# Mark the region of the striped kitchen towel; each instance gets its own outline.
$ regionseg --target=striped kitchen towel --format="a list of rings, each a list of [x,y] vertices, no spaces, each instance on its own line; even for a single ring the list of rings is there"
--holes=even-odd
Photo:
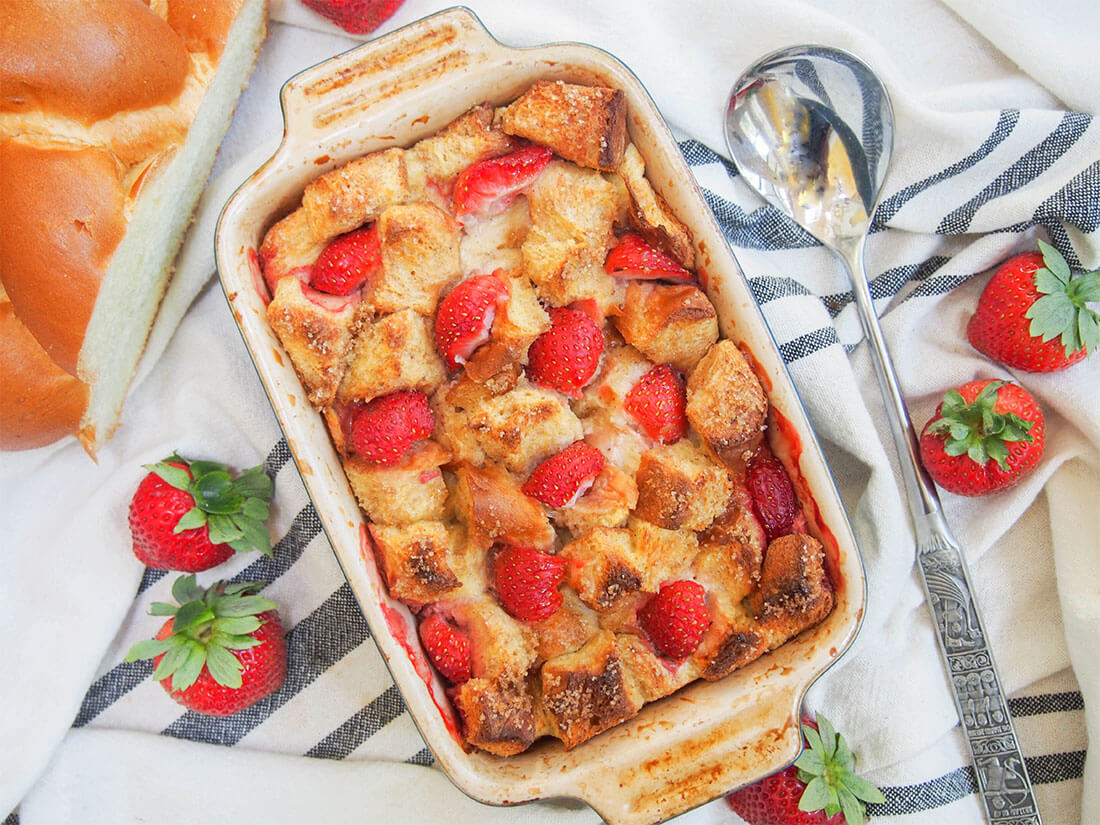
[[[806,708],[823,711],[848,737],[868,778],[883,787],[888,801],[870,809],[878,822],[912,825],[982,822],[976,787],[914,565],[914,542],[870,365],[843,270],[819,244],[754,195],[729,163],[716,126],[725,94],[739,70],[773,46],[815,40],[850,49],[877,65],[894,97],[899,132],[882,207],[866,252],[873,293],[915,423],[924,423],[947,387],[981,376],[1013,377],[1037,396],[1048,418],[1047,454],[1037,473],[1013,491],[975,502],[945,495],[946,515],[964,548],[1044,820],[1054,825],[1100,818],[1096,757],[1087,765],[1086,715],[1100,704],[1095,603],[1098,573],[1095,491],[1100,480],[1100,358],[1055,375],[1011,374],[970,349],[964,327],[992,265],[1047,238],[1076,266],[1100,266],[1100,125],[990,56],[994,49],[932,2],[896,5],[898,20],[868,37],[865,3],[831,16],[799,3],[745,4],[731,42],[710,4],[701,1],[630,18],[628,4],[609,0],[596,11],[579,0],[544,4],[537,29],[502,1],[472,4],[498,37],[516,45],[572,38],[608,47],[636,69],[674,125],[684,155],[748,278],[822,443],[864,555],[870,593],[864,625],[853,649],[810,690]],[[15,655],[0,708],[0,798],[9,823],[94,822],[596,822],[592,810],[565,800],[497,810],[473,803],[442,778],[395,689],[323,533],[217,285],[208,284],[133,394],[121,428],[92,471],[74,444],[5,457],[0,469],[0,498],[9,528],[0,594],[0,641]],[[151,665],[121,661],[130,646],[160,626],[147,607],[168,598],[173,575],[142,569],[129,552],[125,508],[146,464],[174,451],[245,467],[262,461],[276,483],[273,558],[242,554],[199,579],[265,580],[288,629],[289,678],[279,692],[233,717],[219,720],[183,711],[150,679]],[[276,23],[222,152],[222,183],[242,180],[250,167],[245,155],[279,132],[278,86],[290,73],[352,44],[331,34]],[[898,33],[918,10],[943,41],[922,47],[972,80],[948,87],[941,107],[903,68],[921,52]],[[684,823],[735,822],[736,816],[720,801],[685,815]],[[202,217],[188,248],[212,249],[212,227]],[[410,0],[392,26],[442,6]],[[302,24],[299,8],[276,4],[277,14]],[[656,46],[690,42],[672,61]],[[776,33],[777,9],[800,12]],[[686,94],[682,73],[699,81]],[[217,197],[202,207],[216,216]]]

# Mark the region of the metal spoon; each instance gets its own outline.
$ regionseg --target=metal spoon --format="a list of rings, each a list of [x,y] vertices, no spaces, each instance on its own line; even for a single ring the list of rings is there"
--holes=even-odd
[[[893,112],[885,89],[870,68],[849,53],[822,46],[797,46],[768,55],[751,67],[733,87],[726,115],[725,131],[728,147],[742,177],[762,195],[840,257],[846,267],[884,401],[917,538],[917,557],[960,719],[970,748],[980,795],[990,821],[998,825],[1040,825],[1040,818],[997,672],[975,604],[962,554],[946,523],[933,482],[920,463],[917,441],[875,312],[863,260],[865,243],[891,152],[894,129]]]

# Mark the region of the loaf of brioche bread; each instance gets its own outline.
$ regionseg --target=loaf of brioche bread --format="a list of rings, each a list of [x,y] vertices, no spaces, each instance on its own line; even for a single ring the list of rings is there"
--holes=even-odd
[[[113,432],[191,216],[266,30],[267,0],[0,0],[0,299],[0,450],[38,447],[75,433],[92,456]]]

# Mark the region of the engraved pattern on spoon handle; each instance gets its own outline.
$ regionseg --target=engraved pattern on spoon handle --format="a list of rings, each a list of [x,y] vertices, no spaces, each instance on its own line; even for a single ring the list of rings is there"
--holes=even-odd
[[[933,613],[940,649],[949,673],[953,696],[973,762],[979,792],[991,825],[1041,825],[1041,820],[998,674],[971,592],[968,575],[961,552],[944,525],[937,524],[939,516],[918,525],[919,542],[917,555],[922,582]]]

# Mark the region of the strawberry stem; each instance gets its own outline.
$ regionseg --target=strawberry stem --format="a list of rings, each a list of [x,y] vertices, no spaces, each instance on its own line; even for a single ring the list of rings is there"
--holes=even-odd
[[[1008,451],[1006,444],[1012,442],[1034,442],[1030,432],[1035,422],[1023,420],[1014,413],[998,413],[994,411],[999,388],[1004,385],[1005,381],[990,381],[969,405],[957,390],[946,392],[940,411],[940,417],[929,424],[929,432],[946,435],[944,450],[947,455],[954,456],[966,455],[977,464],[984,466],[990,458],[995,460],[1003,470],[1007,470]]]

